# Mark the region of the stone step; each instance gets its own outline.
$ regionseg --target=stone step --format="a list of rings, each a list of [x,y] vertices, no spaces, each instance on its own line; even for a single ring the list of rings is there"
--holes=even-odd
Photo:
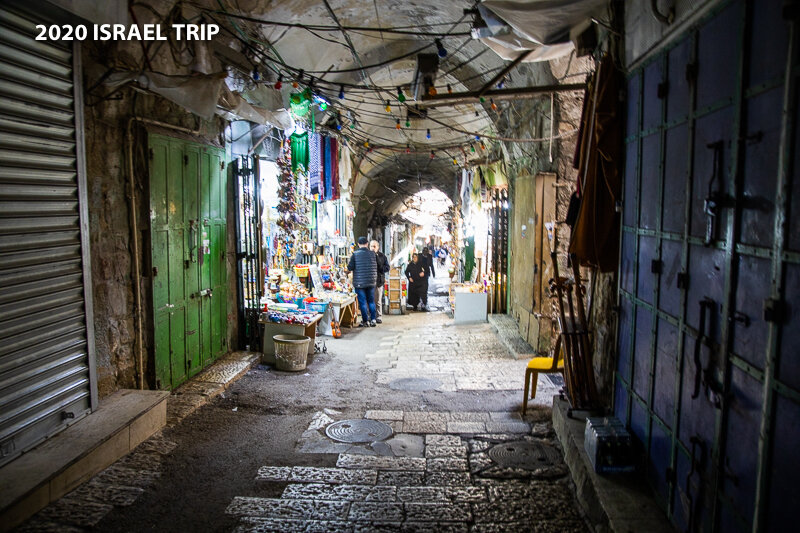
[[[256,481],[267,481],[342,484],[365,485],[375,485],[377,480],[377,470],[356,470],[345,468],[321,467],[307,467],[303,466],[287,467],[265,466],[259,468]]]

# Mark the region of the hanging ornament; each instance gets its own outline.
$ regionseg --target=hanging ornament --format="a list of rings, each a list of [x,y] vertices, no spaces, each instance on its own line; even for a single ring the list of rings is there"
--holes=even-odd
[[[494,102],[493,99],[490,99],[490,106],[492,110],[497,111],[498,107],[497,106]]]
[[[402,88],[398,86],[397,88],[398,94],[398,96],[397,97],[399,102],[402,103],[406,101],[406,98],[404,94],[403,93]]]
[[[399,130],[401,129],[400,118],[396,119],[396,129]]]
[[[339,99],[344,99],[345,97],[345,95],[343,85],[340,85],[340,90],[338,96]]]
[[[427,129],[426,136],[427,139],[431,139],[431,134],[430,129]]]
[[[439,57],[443,58],[447,56],[447,51],[444,47],[440,39],[435,39],[435,44],[437,48],[437,53]]]
[[[281,90],[282,86],[282,75],[279,75],[279,77],[275,84],[274,83],[274,88],[277,90]]]

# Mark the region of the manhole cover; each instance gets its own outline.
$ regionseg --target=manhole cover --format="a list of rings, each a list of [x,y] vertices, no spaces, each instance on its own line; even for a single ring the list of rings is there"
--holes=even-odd
[[[435,379],[425,378],[400,378],[402,379],[393,380],[388,384],[391,389],[398,390],[420,392],[425,391],[434,390],[441,386],[441,382]]]
[[[379,421],[368,419],[353,419],[336,422],[326,427],[326,435],[330,438],[339,442],[356,443],[366,443],[380,441],[392,436],[393,432],[392,428],[388,425]]]
[[[515,441],[513,442],[499,444],[491,448],[488,452],[489,457],[496,463],[502,466],[532,470],[547,466],[551,466],[560,462],[560,452],[551,446],[536,442],[526,441]]]

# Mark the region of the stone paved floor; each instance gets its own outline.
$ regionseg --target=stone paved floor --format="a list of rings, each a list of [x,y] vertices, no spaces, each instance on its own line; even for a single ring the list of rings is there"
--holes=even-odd
[[[327,340],[328,353],[318,355],[304,372],[284,373],[263,365],[256,366],[226,391],[208,385],[224,375],[190,383],[171,399],[167,429],[23,525],[19,531],[405,531],[512,531],[575,532],[587,530],[574,499],[571,482],[552,433],[549,407],[558,388],[542,375],[526,417],[519,416],[526,359],[516,360],[489,324],[454,326],[447,313],[446,296],[433,294],[447,286],[438,279],[428,301],[435,311],[385,317],[381,327],[347,331],[342,339]],[[325,436],[328,425],[354,417],[386,422],[394,433],[384,440],[357,444],[339,443]],[[539,446],[557,460],[524,464],[525,468],[502,466],[492,454],[521,444]],[[405,380],[428,379],[424,389],[404,388]],[[235,365],[222,373],[241,373]]]
[[[492,448],[522,441],[540,444],[559,457],[549,423],[535,424],[533,428],[516,413],[498,412],[450,412],[388,411],[372,410],[365,413],[365,418],[394,423],[396,433],[388,442],[356,445],[329,442],[332,448],[318,449],[317,453],[328,453],[338,445],[341,449],[334,467],[266,465],[253,474],[260,484],[283,486],[281,497],[237,496],[229,504],[225,512],[239,518],[236,533],[273,531],[336,532],[408,531],[497,532],[539,531],[544,532],[583,532],[587,529],[575,506],[564,463],[559,459],[552,463],[543,462],[521,468],[502,466],[493,461],[489,452]],[[308,440],[307,432],[321,432],[341,414],[328,409],[317,413],[301,441]]]

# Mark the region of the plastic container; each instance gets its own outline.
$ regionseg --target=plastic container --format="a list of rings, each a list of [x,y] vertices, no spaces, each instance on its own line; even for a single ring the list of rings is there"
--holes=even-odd
[[[309,266],[307,265],[295,265],[294,268],[295,275],[299,278],[307,278],[309,275]]]
[[[328,306],[328,302],[322,301],[318,301],[314,302],[305,302],[305,309],[318,313],[324,314]]]
[[[283,371],[300,371],[306,369],[309,345],[311,341],[310,337],[298,335],[283,334],[273,336],[275,351],[276,369]]]

